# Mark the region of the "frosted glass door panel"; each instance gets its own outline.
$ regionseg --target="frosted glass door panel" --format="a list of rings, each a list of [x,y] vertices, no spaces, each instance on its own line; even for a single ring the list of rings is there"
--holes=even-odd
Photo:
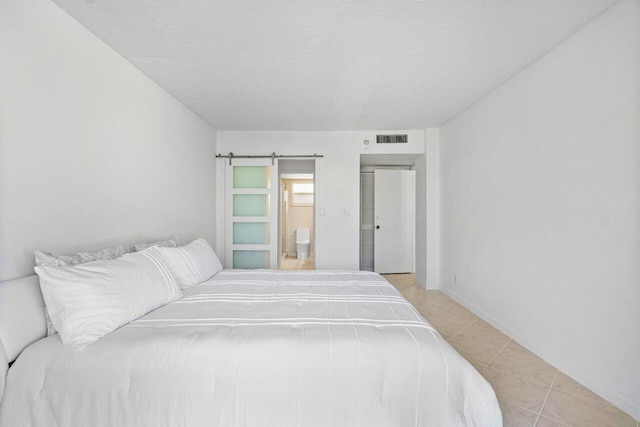
[[[248,269],[269,268],[269,251],[238,250],[233,250],[233,268],[240,269]]]
[[[271,185],[278,182],[278,160],[266,159],[233,159],[233,164],[227,164],[225,182],[226,189],[225,204],[225,268],[255,269],[260,268],[277,268],[279,258],[276,253],[278,248],[278,215],[279,185]]]
[[[261,189],[269,189],[269,181],[270,167],[264,166],[233,166],[233,188],[240,189],[246,188]]]
[[[233,224],[233,244],[269,244],[269,223],[263,222],[237,222]]]
[[[233,194],[233,216],[269,216],[269,195],[263,194]]]

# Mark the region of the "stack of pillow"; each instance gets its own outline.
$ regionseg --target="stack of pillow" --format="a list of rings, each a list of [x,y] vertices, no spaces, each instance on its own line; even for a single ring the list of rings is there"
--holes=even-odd
[[[101,337],[157,308],[182,297],[182,290],[206,281],[223,269],[216,254],[204,239],[198,239],[185,246],[177,237],[164,241],[134,245],[135,252],[127,253],[124,244],[92,252],[85,252],[69,255],[57,255],[35,250],[36,268],[46,307],[49,334],[58,332],[63,343],[81,347],[95,341]]]

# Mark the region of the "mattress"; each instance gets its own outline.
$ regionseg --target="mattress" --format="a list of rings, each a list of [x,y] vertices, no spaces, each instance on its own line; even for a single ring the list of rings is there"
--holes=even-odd
[[[0,425],[5,426],[312,426],[502,426],[501,413],[493,390],[487,381],[439,335],[383,277],[369,272],[324,271],[289,272],[262,270],[225,270],[206,282],[186,290],[183,298],[153,311],[78,351],[62,344],[57,334],[38,341],[23,351],[9,371],[4,398],[0,407]]]

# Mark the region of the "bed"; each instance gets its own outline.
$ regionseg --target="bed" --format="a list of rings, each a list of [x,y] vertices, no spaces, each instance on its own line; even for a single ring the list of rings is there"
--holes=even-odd
[[[493,389],[475,369],[451,347],[383,277],[371,272],[331,271],[290,272],[263,270],[224,270],[207,281],[185,290],[182,298],[161,307],[103,337],[80,351],[62,343],[57,334],[45,338],[46,324],[36,276],[0,284],[0,356],[6,379],[0,410],[0,426],[364,426],[502,426],[501,413]],[[7,372],[7,363],[16,359]]]

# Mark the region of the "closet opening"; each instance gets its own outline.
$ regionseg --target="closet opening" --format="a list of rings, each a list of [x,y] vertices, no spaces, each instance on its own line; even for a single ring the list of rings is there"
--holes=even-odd
[[[415,273],[416,231],[416,197],[415,160],[419,155],[362,155],[360,169],[360,269],[384,274],[405,273]]]

